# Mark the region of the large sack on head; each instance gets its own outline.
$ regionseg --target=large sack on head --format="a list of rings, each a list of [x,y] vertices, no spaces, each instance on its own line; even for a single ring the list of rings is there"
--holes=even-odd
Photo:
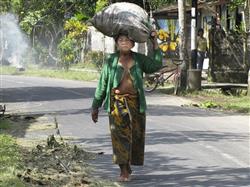
[[[136,42],[141,43],[146,42],[149,37],[152,30],[152,26],[149,24],[147,12],[142,8],[139,6],[135,4],[131,3],[119,2],[121,3],[116,3],[112,4],[96,14],[90,21],[96,29],[103,33],[103,34],[111,37],[115,37],[120,33],[124,33],[128,34],[128,36]]]

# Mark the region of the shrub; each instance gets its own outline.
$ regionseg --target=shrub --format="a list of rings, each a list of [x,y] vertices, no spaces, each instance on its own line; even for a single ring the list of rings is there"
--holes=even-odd
[[[103,65],[104,59],[106,55],[103,54],[103,52],[97,51],[99,52],[95,51],[90,51],[86,54],[85,58],[85,62],[83,63],[92,64],[96,67],[96,68],[101,69]]]

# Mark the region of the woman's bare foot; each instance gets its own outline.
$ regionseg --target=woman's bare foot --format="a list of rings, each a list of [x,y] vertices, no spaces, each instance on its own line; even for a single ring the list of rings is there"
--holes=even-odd
[[[129,182],[131,180],[130,177],[131,176],[126,177],[122,176],[120,176],[118,180],[118,182]]]
[[[121,165],[119,165],[121,170],[120,177],[119,178],[119,182],[126,182],[130,181],[130,175],[132,172],[130,166],[126,164],[127,165],[123,164]]]

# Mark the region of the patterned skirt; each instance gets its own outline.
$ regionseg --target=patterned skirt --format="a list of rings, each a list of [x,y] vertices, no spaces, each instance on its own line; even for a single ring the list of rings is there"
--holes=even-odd
[[[133,165],[143,165],[144,159],[145,135],[145,113],[139,113],[139,106],[138,97],[133,95],[117,95],[113,93],[111,95],[111,111],[109,115],[110,129],[112,142],[113,152],[113,162],[116,164],[127,164],[129,163]]]

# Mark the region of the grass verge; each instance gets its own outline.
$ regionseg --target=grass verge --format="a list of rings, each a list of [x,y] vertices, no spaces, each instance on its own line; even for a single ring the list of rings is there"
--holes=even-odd
[[[18,75],[35,76],[44,77],[57,78],[73,80],[81,80],[85,81],[96,80],[99,78],[99,73],[97,72],[90,71],[90,72],[83,70],[85,69],[80,69],[83,71],[75,70],[71,70],[67,71],[56,69],[46,69],[34,67],[29,67],[24,71],[19,71],[17,68],[9,66],[1,66],[0,68],[0,72],[1,74],[12,75]]]
[[[219,90],[217,89],[215,90],[205,90],[193,92],[187,93],[189,92],[184,93],[182,96],[187,98],[190,99],[195,102],[198,107],[205,108],[215,108],[228,111],[238,112],[243,113],[250,114],[250,101],[249,97],[244,94],[240,94],[236,96],[232,95],[226,95]]]
[[[1,133],[1,131],[9,128],[10,127],[10,123],[8,120],[4,120],[0,119],[0,186],[3,187],[9,187],[13,186],[18,187],[24,187],[25,185],[17,176],[16,174],[20,169],[23,165],[21,150],[20,146],[17,143],[15,138],[10,135],[4,134]]]

